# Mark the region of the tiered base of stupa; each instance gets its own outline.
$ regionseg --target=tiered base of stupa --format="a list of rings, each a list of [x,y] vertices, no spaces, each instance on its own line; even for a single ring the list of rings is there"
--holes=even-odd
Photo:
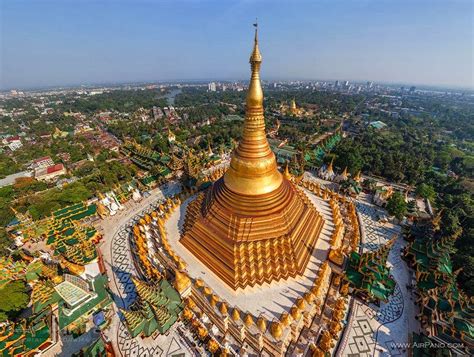
[[[223,177],[207,190],[201,193],[188,205],[182,235],[180,241],[189,251],[232,289],[237,290],[296,277],[304,273],[324,223],[322,217],[310,202],[307,196],[289,181],[285,179],[277,190],[267,194],[255,196],[247,196],[235,193],[226,187]]]

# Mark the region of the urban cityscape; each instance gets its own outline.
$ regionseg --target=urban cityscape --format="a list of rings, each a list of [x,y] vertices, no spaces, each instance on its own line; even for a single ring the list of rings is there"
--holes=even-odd
[[[302,356],[414,356],[474,356],[474,82],[473,71],[463,74],[467,81],[443,85],[449,70],[427,83],[394,79],[376,80],[378,74],[363,80],[353,76],[330,79],[291,79],[292,73],[266,77],[266,65],[277,62],[274,37],[269,33],[275,24],[245,12],[253,6],[258,15],[273,5],[267,1],[218,5],[214,2],[80,2],[71,6],[105,6],[127,12],[139,6],[147,14],[154,6],[198,12],[222,5],[238,18],[232,24],[240,36],[216,34],[206,38],[209,48],[223,48],[209,54],[216,76],[200,75],[198,61],[195,79],[124,80],[117,71],[113,80],[104,77],[75,84],[72,76],[44,85],[36,80],[24,81],[21,67],[8,74],[16,50],[3,49],[0,82],[0,348],[1,356]],[[246,52],[237,54],[237,79],[226,79],[219,62],[242,47],[245,43]],[[446,17],[473,5],[463,1],[435,1],[437,7],[446,8]],[[310,10],[311,1],[275,3],[283,11]],[[365,4],[325,4],[316,6],[355,6],[354,11],[390,6],[369,1]],[[4,18],[33,4],[26,1],[4,6]],[[42,2],[60,12],[63,5],[53,0]],[[7,22],[2,34],[8,44],[11,28]],[[211,34],[224,30],[205,24]],[[190,42],[190,57],[200,54]],[[67,21],[79,24],[79,12]],[[422,12],[427,1],[416,0]],[[303,16],[294,23],[302,23],[311,18]],[[50,65],[44,71],[63,71]]]

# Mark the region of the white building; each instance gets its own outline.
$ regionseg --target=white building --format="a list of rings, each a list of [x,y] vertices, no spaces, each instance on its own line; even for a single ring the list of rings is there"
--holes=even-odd
[[[214,82],[212,82],[208,84],[208,91],[215,92],[216,90],[216,83]]]

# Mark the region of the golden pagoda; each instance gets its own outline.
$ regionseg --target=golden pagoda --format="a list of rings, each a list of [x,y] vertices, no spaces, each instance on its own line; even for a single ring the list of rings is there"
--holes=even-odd
[[[224,175],[205,191],[200,193],[187,207],[184,228],[180,241],[189,251],[229,286],[235,290],[298,276],[304,272],[324,222],[305,194],[278,171],[275,156],[266,140],[263,101],[263,94],[259,74],[262,58],[258,45],[257,30],[255,30],[254,47],[250,58],[251,76],[246,102],[246,114],[242,138],[238,146],[233,152],[230,166]]]
[[[294,98],[293,98],[290,105],[289,111],[291,115],[296,115],[300,114],[300,110],[297,108],[296,103]]]

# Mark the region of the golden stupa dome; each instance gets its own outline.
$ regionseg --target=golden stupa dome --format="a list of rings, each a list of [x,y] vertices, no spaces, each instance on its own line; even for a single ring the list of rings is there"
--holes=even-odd
[[[215,353],[218,350],[219,346],[216,340],[212,338],[208,341],[208,348],[211,353]]]
[[[247,313],[244,319],[244,322],[247,327],[249,327],[254,324],[254,320],[252,315],[249,313]]]
[[[203,286],[204,286],[204,281],[202,279],[198,278],[197,280],[196,278],[195,285],[198,289],[199,288]]]
[[[262,58],[258,46],[257,30],[250,59],[251,74],[246,103],[246,111],[242,136],[237,148],[233,151],[230,164],[225,174],[211,185],[205,193],[206,200],[194,199],[187,205],[186,216],[187,222],[179,240],[182,245],[232,289],[252,287],[278,280],[294,278],[303,274],[312,254],[312,250],[324,224],[323,218],[292,182],[284,178],[278,169],[275,155],[271,149],[266,137],[262,87],[259,74]],[[292,262],[289,264],[278,264],[282,261]],[[256,248],[255,242],[259,242],[260,247]],[[286,222],[278,225],[274,222]],[[246,259],[249,255],[254,259]]]
[[[188,320],[192,318],[192,313],[190,309],[186,307],[186,308],[183,309],[183,314],[184,318],[186,318]]]
[[[273,321],[271,325],[271,332],[272,336],[276,339],[280,339],[283,333],[282,325],[281,323],[277,321]]]
[[[187,297],[186,300],[186,306],[190,308],[190,309],[194,309],[192,308],[196,307],[196,305],[194,301],[189,297]]]
[[[264,317],[259,317],[257,321],[257,326],[262,333],[264,333],[266,331],[267,327],[267,323]]]
[[[207,286],[205,286],[203,290],[204,293],[207,297],[207,295],[211,295],[212,294],[212,290]]]
[[[217,296],[218,295],[212,294],[210,298],[210,305],[213,307],[215,307],[219,301],[219,300]]]
[[[181,270],[185,270],[186,266],[187,266],[185,262],[181,259],[179,259],[178,262],[178,269]]]
[[[230,355],[230,353],[228,349],[226,348],[224,348],[221,352],[219,356],[220,357],[226,357]]]
[[[180,270],[175,270],[175,279],[174,286],[179,293],[181,293],[187,289],[191,284],[191,281],[187,274],[179,271]]]
[[[307,303],[310,304],[314,301],[315,297],[312,293],[313,292],[309,291],[308,292],[304,294],[304,298]]]
[[[133,228],[133,232],[135,236],[137,236],[141,233],[140,232],[138,225],[134,225]]]
[[[301,316],[301,313],[299,309],[295,306],[294,306],[290,309],[290,313],[292,317],[295,321],[299,320]]]
[[[198,334],[200,338],[205,338],[208,334],[208,332],[205,327],[201,326],[198,329]]]
[[[221,314],[226,315],[228,314],[228,310],[227,305],[225,302],[222,302],[219,307],[219,312],[220,310]]]
[[[306,306],[303,298],[298,298],[296,301],[296,306],[297,306],[300,311],[301,309],[301,311],[305,309],[305,305]]]
[[[239,308],[234,307],[232,313],[232,318],[235,322],[236,321],[240,320],[241,316],[240,318],[240,313],[238,309]]]
[[[280,320],[281,324],[285,327],[289,325],[291,325],[290,324],[292,320],[291,316],[287,313],[286,312],[281,315]]]

